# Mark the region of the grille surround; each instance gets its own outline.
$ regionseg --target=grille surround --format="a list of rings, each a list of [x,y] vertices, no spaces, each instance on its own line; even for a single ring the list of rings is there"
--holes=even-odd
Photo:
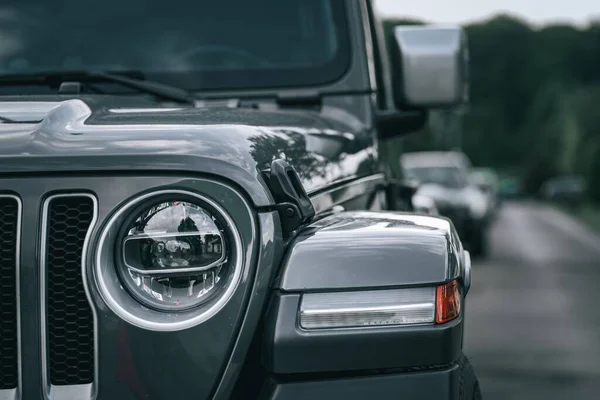
[[[7,391],[16,392],[21,383],[21,345],[20,322],[20,249],[22,222],[22,202],[18,196],[10,194],[0,194],[0,289],[8,285],[9,290],[0,290],[0,393]],[[6,317],[11,322],[5,323]],[[3,260],[8,257],[8,261]]]
[[[96,197],[88,193],[54,194],[46,198],[42,208],[40,273],[41,305],[41,324],[42,328],[41,343],[43,372],[42,378],[48,399],[53,386],[66,387],[76,387],[87,386],[94,393],[98,372],[97,317],[87,284],[86,265],[89,243],[98,218],[98,205]],[[61,239],[66,242],[70,241],[70,250],[66,248],[61,249],[52,237],[56,233],[50,224],[60,221],[61,217],[53,214],[53,202],[63,200],[62,206],[69,208],[78,198],[86,201],[87,213],[87,227],[69,225],[66,220],[70,218],[73,223],[77,218],[77,211],[63,209],[63,229],[69,232],[62,232]],[[64,286],[71,294],[60,293],[61,286],[60,282],[53,282],[57,277],[52,275],[52,263],[63,269],[57,273],[69,274]],[[76,315],[75,321],[83,321],[86,325],[82,330],[72,324],[73,317],[70,318],[71,324],[65,323],[61,326],[60,313],[66,314],[75,310],[83,315]],[[79,341],[67,340],[78,336],[83,335],[85,345],[92,347],[82,351],[77,348],[82,345]],[[73,363],[78,367],[85,367],[72,376],[67,371]],[[67,333],[67,339],[61,344],[60,329]],[[85,356],[83,360],[72,360],[80,351]],[[68,304],[69,297],[75,297],[76,305]],[[56,247],[57,254],[50,254],[52,244]],[[67,356],[65,360],[57,359],[61,352]],[[51,298],[52,294],[60,296],[56,301]],[[70,342],[71,348],[64,345]],[[72,254],[79,252],[79,256]],[[70,267],[71,271],[65,271]],[[82,242],[82,231],[84,237]]]
[[[159,344],[152,349],[164,353],[164,349],[172,349],[173,360],[165,359],[165,366],[186,374],[192,371],[193,375],[182,385],[168,389],[168,384],[163,388],[156,379],[156,372],[150,364],[137,365],[140,381],[149,385],[146,391],[151,389],[175,398],[184,398],[193,390],[200,397],[210,397],[213,393],[212,383],[222,379],[218,368],[193,371],[198,361],[208,357],[213,361],[213,354],[225,363],[239,352],[233,347],[236,336],[245,325],[240,321],[222,332],[214,345],[209,340],[193,341],[203,351],[194,359],[189,358],[189,349],[182,345],[181,335],[169,335],[149,330],[140,329],[125,322],[107,307],[98,288],[95,265],[97,247],[101,232],[112,215],[130,199],[155,190],[185,190],[210,195],[234,220],[242,240],[243,276],[254,277],[257,270],[271,271],[273,254],[269,252],[262,255],[259,244],[261,223],[274,223],[271,213],[266,217],[256,215],[247,194],[218,179],[158,173],[140,174],[134,171],[130,174],[97,173],[93,175],[79,176],[73,171],[69,174],[23,175],[19,177],[0,178],[0,190],[18,195],[23,201],[21,264],[22,348],[22,384],[18,391],[0,393],[0,398],[10,400],[51,400],[115,398],[128,398],[135,389],[123,374],[123,352],[119,351],[122,335],[127,333],[131,350],[142,357],[149,351],[146,342]],[[98,201],[98,219],[89,243],[87,266],[87,282],[97,315],[98,345],[98,370],[95,385],[44,387],[43,377],[45,372],[42,367],[40,312],[42,301],[40,297],[40,248],[43,205],[48,196],[60,193],[84,193],[94,194]],[[247,302],[254,280],[241,280],[239,287],[232,299],[217,316],[188,331],[204,338],[205,326],[210,331],[221,332],[222,326],[214,327],[223,318],[233,321],[241,315],[247,304],[259,309],[263,299],[252,298],[251,304]],[[232,341],[227,347],[223,341],[226,334]],[[112,258],[106,267],[115,266]]]

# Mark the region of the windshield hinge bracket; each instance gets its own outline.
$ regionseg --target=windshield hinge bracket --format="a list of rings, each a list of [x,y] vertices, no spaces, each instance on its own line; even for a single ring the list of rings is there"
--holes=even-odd
[[[279,159],[272,162],[270,170],[268,174],[268,185],[276,202],[275,209],[278,211],[284,232],[289,233],[294,231],[304,224],[308,223],[315,215],[315,210],[313,205],[301,182],[297,173],[286,161]]]

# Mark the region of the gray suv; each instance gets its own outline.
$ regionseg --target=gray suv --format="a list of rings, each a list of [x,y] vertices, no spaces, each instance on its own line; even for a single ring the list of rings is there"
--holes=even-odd
[[[397,27],[388,55],[380,23],[368,0],[209,0],[61,1],[61,8],[45,0],[14,1],[3,14],[0,47],[0,394],[1,400],[274,399],[471,399],[480,397],[478,382],[462,350],[466,298],[470,285],[470,260],[453,226],[446,219],[414,214],[410,186],[389,176],[378,150],[389,139],[421,128],[431,107],[455,105],[466,101],[466,39],[461,29],[453,27]]]

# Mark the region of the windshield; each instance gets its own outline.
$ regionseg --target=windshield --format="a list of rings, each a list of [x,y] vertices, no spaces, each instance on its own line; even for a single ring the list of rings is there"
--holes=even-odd
[[[76,0],[21,0],[0,6],[0,75],[73,70],[115,72],[138,71],[147,79],[193,90],[242,89],[320,84],[337,79],[344,73],[349,61],[349,50],[343,0],[169,0],[107,0],[96,2]]]
[[[453,167],[416,167],[414,168],[409,168],[405,169],[405,174],[407,178],[416,180],[423,184],[436,184],[450,188],[461,188],[466,186],[466,178],[464,173],[459,168]]]

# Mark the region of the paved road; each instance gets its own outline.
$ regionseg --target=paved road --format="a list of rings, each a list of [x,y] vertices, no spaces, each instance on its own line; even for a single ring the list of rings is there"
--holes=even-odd
[[[558,399],[576,400],[600,398],[600,237],[569,217],[548,207],[532,203],[509,203],[504,206],[492,230],[490,257],[484,261],[474,262],[473,285],[466,302],[467,311],[465,351],[478,373],[485,400],[507,399],[511,400]]]

